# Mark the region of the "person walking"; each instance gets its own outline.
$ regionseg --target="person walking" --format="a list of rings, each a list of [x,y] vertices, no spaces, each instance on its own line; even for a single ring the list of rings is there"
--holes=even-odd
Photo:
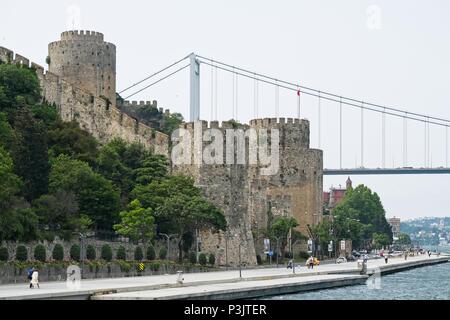
[[[309,268],[312,269],[313,269],[314,265],[314,260],[313,256],[310,256],[309,261]]]
[[[30,282],[30,288],[34,288],[36,285],[38,289],[39,287],[39,282],[38,278],[39,276],[38,269],[34,269],[33,273],[32,274],[32,278]]]
[[[30,268],[27,271],[27,278],[29,281],[29,288],[33,288],[32,279],[32,275],[34,271],[34,267]]]
[[[388,262],[388,255],[385,255],[384,260],[385,258],[385,264],[389,263]]]

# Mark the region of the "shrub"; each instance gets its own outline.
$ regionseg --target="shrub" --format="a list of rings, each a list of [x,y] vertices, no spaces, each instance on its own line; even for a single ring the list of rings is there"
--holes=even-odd
[[[52,254],[52,258],[57,261],[61,261],[64,260],[64,250],[62,245],[57,243],[53,249]]]
[[[161,263],[155,262],[153,263],[152,263],[150,267],[152,271],[157,271],[159,270],[161,265],[159,264]]]
[[[25,246],[21,245],[17,247],[16,254],[16,259],[23,262],[28,260],[28,252]]]
[[[77,244],[75,244],[71,246],[70,251],[70,255],[71,259],[76,261],[80,261],[80,246]]]
[[[196,264],[197,262],[197,257],[196,253],[191,251],[189,254],[189,260],[191,264]]]
[[[305,259],[305,260],[309,258],[310,254],[309,256],[308,252],[302,251],[300,251],[298,255],[299,258],[301,259]]]
[[[125,261],[120,260],[119,262],[118,260],[118,263],[122,272],[126,272],[128,273],[132,269],[132,265],[129,263]]]
[[[120,246],[117,251],[116,255],[116,259],[119,260],[126,260],[126,251],[124,246]]]
[[[258,254],[256,257],[257,263],[258,265],[262,265],[262,259],[260,255]]]
[[[91,245],[88,245],[86,251],[86,258],[91,261],[96,259],[96,252],[95,248]]]
[[[137,247],[136,248],[134,252],[134,260],[138,261],[142,261],[143,259],[143,252],[141,247],[139,246]]]
[[[151,244],[147,249],[146,256],[147,260],[151,261],[154,260],[155,260],[156,256],[155,250],[153,246]]]
[[[159,251],[159,257],[161,260],[165,260],[167,256],[167,249],[164,247],[162,247]]]
[[[8,249],[5,247],[0,247],[0,261],[4,261],[5,262],[9,260],[9,256]]]
[[[39,261],[44,262],[46,261],[46,249],[41,243],[34,248],[34,258]]]
[[[209,264],[213,266],[214,264],[215,266],[215,255],[212,253],[211,253],[208,258],[208,260]]]
[[[101,251],[101,259],[102,259],[109,262],[110,261],[112,260],[112,251],[111,247],[107,244],[106,244],[102,246]]]
[[[207,263],[207,258],[205,254],[204,253],[200,253],[199,256],[199,261],[200,265],[205,266]]]

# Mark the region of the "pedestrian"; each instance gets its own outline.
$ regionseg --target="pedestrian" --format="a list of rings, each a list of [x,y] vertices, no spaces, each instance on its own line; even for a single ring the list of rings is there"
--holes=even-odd
[[[313,269],[314,265],[314,259],[312,255],[309,259],[309,268],[312,269]]]
[[[385,258],[385,264],[389,263],[388,262],[388,255],[386,255]]]
[[[406,252],[405,250],[405,258],[404,256],[405,260],[407,260],[408,254],[407,250]]]
[[[290,260],[289,261],[287,265],[287,269],[292,269],[293,267],[293,260],[292,259]]]
[[[30,282],[30,288],[34,288],[32,287],[37,286],[38,289],[39,287],[39,282],[38,278],[39,276],[38,269],[34,269],[32,274],[32,278]]]
[[[30,268],[27,271],[27,278],[29,281],[29,287],[32,288],[33,286],[32,281],[31,283],[32,278],[33,270],[34,272],[34,267]]]

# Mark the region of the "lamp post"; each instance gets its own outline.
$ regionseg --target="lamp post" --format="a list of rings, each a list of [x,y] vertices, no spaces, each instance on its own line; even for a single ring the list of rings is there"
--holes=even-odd
[[[173,234],[169,235],[164,233],[159,233],[159,235],[165,237],[167,240],[167,253],[168,251],[167,256],[170,261],[170,239],[178,236],[178,234]]]
[[[292,250],[292,254],[293,270],[294,275],[295,273],[295,251],[294,249],[295,245],[301,240],[297,240],[292,244],[291,245]]]

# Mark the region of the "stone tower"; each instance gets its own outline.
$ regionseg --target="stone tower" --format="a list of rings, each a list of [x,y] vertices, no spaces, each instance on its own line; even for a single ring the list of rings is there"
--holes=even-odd
[[[50,43],[48,47],[49,55],[49,71],[59,76],[68,82],[78,87],[86,90],[98,97],[105,96],[114,107],[116,99],[116,49],[115,45],[104,41],[104,37],[102,33],[91,31],[66,31],[61,34],[61,40]]]
[[[308,225],[312,226],[317,224],[322,220],[323,172],[323,155],[321,150],[311,149],[309,143],[309,121],[289,118],[271,119],[252,119],[248,125],[224,121],[220,127],[217,121],[209,122],[203,121],[196,123],[200,130],[196,134],[195,123],[186,123],[181,127],[193,138],[187,141],[191,146],[188,158],[193,159],[204,151],[209,142],[200,141],[201,149],[194,144],[195,137],[204,137],[204,130],[213,129],[223,133],[219,136],[224,146],[223,150],[225,158],[229,142],[227,129],[247,131],[252,130],[258,134],[265,130],[270,138],[275,128],[279,133],[279,170],[269,175],[261,175],[262,165],[247,163],[244,164],[213,164],[194,164],[174,165],[173,170],[194,177],[197,186],[201,188],[205,197],[223,210],[228,224],[227,233],[209,234],[202,234],[202,250],[215,253],[219,264],[223,264],[226,258],[231,265],[235,265],[240,260],[251,265],[256,264],[256,255],[264,256],[263,239],[268,226],[269,215],[294,217],[299,224],[298,231],[308,236]],[[248,161],[250,149],[248,138],[245,138],[243,154]]]

